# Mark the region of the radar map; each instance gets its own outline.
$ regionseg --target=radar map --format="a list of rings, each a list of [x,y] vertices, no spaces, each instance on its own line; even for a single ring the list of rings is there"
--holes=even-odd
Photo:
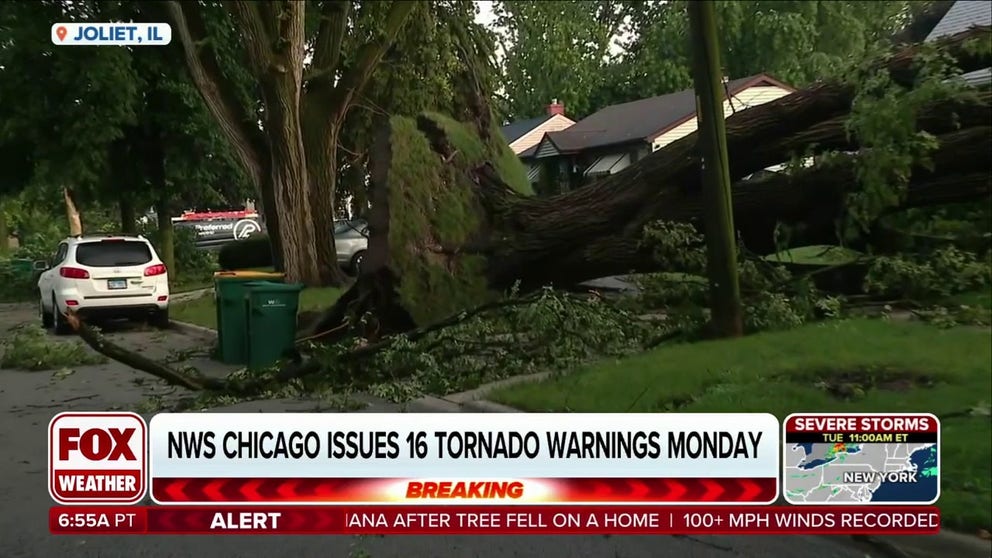
[[[785,436],[783,468],[783,488],[785,499],[794,504],[931,504],[939,497],[939,423],[933,415],[852,415],[791,415],[784,423]]]

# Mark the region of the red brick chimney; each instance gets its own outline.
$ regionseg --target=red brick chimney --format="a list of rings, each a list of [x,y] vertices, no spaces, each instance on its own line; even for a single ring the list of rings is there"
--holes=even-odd
[[[548,116],[561,115],[565,115],[565,109],[564,105],[560,104],[556,98],[547,106],[546,110]]]

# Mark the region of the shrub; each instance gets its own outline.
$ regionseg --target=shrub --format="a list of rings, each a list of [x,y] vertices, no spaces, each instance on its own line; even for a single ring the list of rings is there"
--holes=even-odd
[[[0,257],[0,302],[17,302],[36,299],[38,271],[25,271],[17,268],[10,259]]]
[[[267,235],[261,234],[256,234],[245,240],[240,240],[224,245],[219,252],[218,261],[220,268],[224,270],[232,270],[271,266],[273,263],[270,243]]]

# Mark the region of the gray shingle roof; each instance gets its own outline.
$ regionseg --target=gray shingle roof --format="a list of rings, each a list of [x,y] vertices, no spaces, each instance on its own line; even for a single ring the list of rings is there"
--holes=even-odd
[[[927,41],[932,41],[940,37],[956,34],[965,31],[973,26],[985,26],[992,25],[992,3],[987,0],[978,1],[970,0],[958,0],[949,10],[927,37]],[[992,79],[992,69],[987,68],[968,73],[960,76],[967,82],[973,85],[979,85],[989,83]]]
[[[949,10],[931,32],[926,40],[931,41],[941,36],[952,35],[966,30],[973,26],[979,26],[992,25],[992,3],[987,0],[977,1],[958,0]]]
[[[548,133],[546,137],[553,143],[559,152],[573,152],[591,148],[622,144],[646,140],[694,115],[696,110],[694,89],[678,92],[606,107],[571,126],[566,130]],[[730,81],[726,87],[732,95],[764,81],[777,85],[785,85],[764,74],[760,74]]]
[[[547,121],[551,116],[545,115],[539,117],[512,122],[502,127],[501,131],[506,139],[507,143],[512,143],[535,128]]]

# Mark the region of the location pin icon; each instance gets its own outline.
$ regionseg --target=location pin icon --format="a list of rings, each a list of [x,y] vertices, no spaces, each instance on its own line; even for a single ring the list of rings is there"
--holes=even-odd
[[[67,29],[63,26],[60,26],[56,28],[56,34],[59,40],[63,41],[67,33]]]

